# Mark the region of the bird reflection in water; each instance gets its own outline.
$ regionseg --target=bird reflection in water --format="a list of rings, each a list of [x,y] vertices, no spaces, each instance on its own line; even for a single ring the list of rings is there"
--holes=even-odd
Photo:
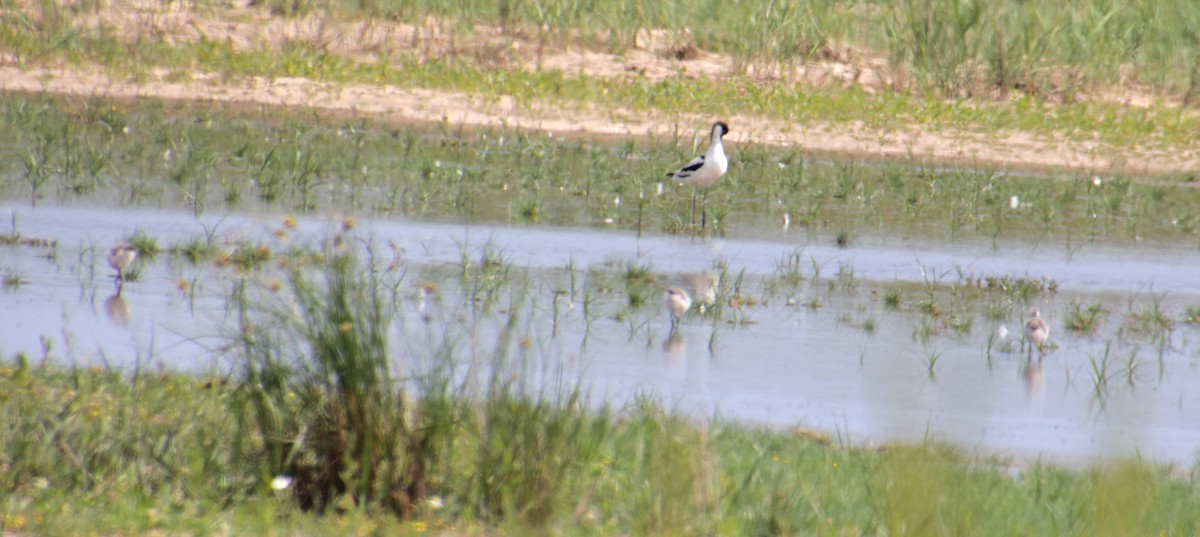
[[[681,372],[686,368],[687,354],[687,347],[685,339],[681,331],[673,330],[663,342],[662,347],[663,354],[667,367],[674,372]]]
[[[1045,391],[1045,375],[1041,357],[1034,358],[1030,357],[1023,362],[1020,370],[1020,374],[1026,389],[1026,398],[1027,404],[1031,407],[1039,406]]]
[[[114,323],[120,325],[126,325],[131,315],[131,309],[128,303],[122,295],[118,287],[118,291],[107,298],[104,303],[104,310],[109,319]]]

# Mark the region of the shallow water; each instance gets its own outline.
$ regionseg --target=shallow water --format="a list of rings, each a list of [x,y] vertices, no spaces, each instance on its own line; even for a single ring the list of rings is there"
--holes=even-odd
[[[1126,315],[1155,305],[1175,318],[1200,301],[1193,268],[1200,263],[1200,251],[1153,244],[1072,247],[970,240],[949,243],[887,237],[862,237],[846,249],[796,230],[761,229],[728,238],[642,236],[623,230],[478,225],[359,219],[354,232],[379,254],[403,260],[408,298],[398,333],[406,346],[440,336],[447,318],[477,317],[459,354],[464,361],[494,348],[505,307],[529,309],[519,330],[528,344],[516,344],[515,373],[539,385],[555,378],[582,380],[594,397],[619,406],[647,394],[689,415],[812,428],[856,445],[928,438],[950,441],[970,451],[1078,463],[1133,453],[1186,467],[1193,465],[1200,442],[1200,410],[1188,388],[1200,382],[1200,355],[1192,325],[1178,324],[1164,336],[1145,335],[1127,328]],[[0,209],[0,215],[16,214],[16,229],[25,237],[55,239],[58,247],[0,246],[0,270],[19,274],[25,282],[0,292],[0,353],[7,358],[19,352],[77,364],[200,370],[231,367],[221,348],[234,324],[225,300],[240,275],[228,267],[195,266],[167,253],[142,264],[142,277],[117,297],[103,252],[136,229],[152,234],[162,246],[212,233],[226,244],[246,240],[278,243],[283,215],[251,214],[195,217],[185,212],[12,205]],[[1033,299],[1049,319],[1055,346],[1040,363],[1016,346],[1024,303],[1000,323],[982,314],[987,299],[968,300],[956,312],[974,320],[966,332],[944,329],[921,338],[922,315],[911,305],[936,286],[939,303],[950,303],[948,288],[962,275],[1049,278],[1058,283],[1058,293]],[[659,299],[661,288],[717,266],[727,267],[729,280],[743,273],[744,291],[758,304],[725,310],[725,318],[690,314],[673,340]],[[450,276],[465,256],[475,261],[490,249],[525,276],[519,296],[502,299],[491,313],[472,305]],[[645,307],[633,308],[614,282],[627,261],[650,266],[662,284]],[[1071,334],[1061,321],[1071,301],[1103,304],[1113,312],[1094,337]],[[339,218],[310,217],[288,232],[290,244],[321,244],[341,228]],[[798,253],[803,280],[795,286],[772,286],[783,262]],[[889,311],[881,297],[889,287],[904,288],[904,307]],[[439,295],[425,300],[415,290],[423,279],[439,283]],[[584,318],[581,289],[597,291],[590,320]],[[1007,345],[994,336],[1002,324],[1011,332]],[[274,278],[269,268],[250,277],[259,283]],[[1109,349],[1103,380],[1096,375]],[[570,284],[568,265],[581,283]]]

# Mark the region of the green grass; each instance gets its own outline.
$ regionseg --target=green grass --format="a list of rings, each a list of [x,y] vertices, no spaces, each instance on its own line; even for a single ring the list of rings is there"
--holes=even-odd
[[[0,281],[6,290],[15,290],[22,286],[27,281],[20,272],[10,269],[5,269],[0,276]]]
[[[139,231],[126,238],[126,242],[132,245],[138,253],[138,255],[148,259],[152,259],[158,255],[162,250],[158,243],[158,240],[144,231]]]
[[[1085,306],[1077,302],[1073,302],[1068,309],[1064,323],[1068,330],[1090,335],[1094,334],[1099,327],[1105,320],[1110,312],[1103,305],[1098,303]]]
[[[186,259],[193,264],[198,264],[210,261],[218,257],[220,250],[219,246],[206,239],[194,238],[187,240],[181,241],[168,249],[172,254],[179,255]]]
[[[1196,324],[1200,323],[1200,306],[1193,305],[1186,308],[1182,316],[1181,322],[1191,324]]]
[[[657,280],[653,273],[652,267],[644,264],[636,264],[631,262],[626,264],[622,277],[625,287],[625,292],[630,306],[638,307],[644,304],[653,296],[657,296],[657,292],[662,290],[662,286],[658,284]]]
[[[432,419],[446,428],[436,446],[426,444],[428,483],[423,500],[412,511],[399,513],[338,497],[325,516],[303,511],[293,490],[274,492],[262,480],[270,475],[259,435],[240,436],[229,428],[240,421],[245,388],[188,375],[141,374],[35,365],[1,369],[0,459],[8,469],[0,502],[5,530],[40,534],[176,532],[205,532],[220,526],[251,533],[348,531],[353,528],[419,533],[425,529],[459,534],[549,532],[559,534],[737,534],[916,533],[929,535],[1090,534],[1111,529],[1122,535],[1188,534],[1200,523],[1194,504],[1195,486],[1149,464],[1130,461],[1102,468],[1071,470],[1040,463],[1021,469],[1018,478],[1006,474],[1006,465],[973,458],[936,444],[870,449],[828,445],[796,433],[719,423],[701,429],[664,413],[650,400],[607,411],[582,410],[568,398],[527,396],[498,387],[484,398],[418,401],[426,413],[451,411]],[[409,420],[400,409],[383,403],[381,419]],[[309,420],[334,419],[332,415],[317,415]],[[361,473],[351,464],[346,475]]]
[[[732,56],[736,70],[767,69],[847,54],[843,46],[879,51],[910,75],[896,83],[953,97],[992,92],[1023,92],[1066,102],[1083,92],[1125,77],[1164,93],[1191,99],[1198,83],[1196,27],[1200,19],[1200,8],[1186,0],[1120,2],[1091,0],[1063,9],[1053,5],[1015,1],[923,0],[870,1],[826,0],[801,3],[754,0],[716,7],[714,2],[587,2],[579,0],[547,4],[530,0],[518,0],[499,4],[469,3],[450,5],[388,0],[341,2],[275,1],[264,3],[277,16],[314,15],[335,20],[355,19],[396,20],[425,25],[432,17],[438,30],[465,39],[474,34],[476,23],[498,26],[506,36],[528,40],[541,53],[543,47],[580,47],[620,53],[645,42],[639,31],[663,30],[676,55],[695,47]],[[39,21],[47,37],[27,38],[17,30],[11,40],[30,56],[46,49],[79,55],[86,37],[59,38],[77,10],[46,6],[41,17],[34,9],[27,18]],[[199,1],[197,11],[212,14],[214,5]]]
[[[884,297],[884,305],[887,310],[896,310],[900,309],[903,293],[901,289],[893,287],[886,289]]]

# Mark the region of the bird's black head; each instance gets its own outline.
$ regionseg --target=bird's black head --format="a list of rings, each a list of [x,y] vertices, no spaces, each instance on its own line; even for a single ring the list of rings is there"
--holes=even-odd
[[[714,130],[716,130],[718,136],[723,136],[730,132],[730,128],[724,121],[719,121],[714,124]]]

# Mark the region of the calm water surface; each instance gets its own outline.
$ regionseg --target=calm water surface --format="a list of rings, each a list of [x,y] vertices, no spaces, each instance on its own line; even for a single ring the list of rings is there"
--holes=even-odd
[[[468,362],[494,348],[505,314],[476,312],[449,277],[465,253],[477,261],[486,250],[496,252],[518,272],[527,274],[520,297],[507,301],[530,306],[518,332],[527,339],[513,368],[534,383],[580,378],[596,398],[619,406],[644,393],[697,418],[715,416],[778,426],[805,426],[851,443],[868,445],[930,438],[952,442],[969,451],[1079,463],[1134,453],[1189,468],[1200,450],[1200,397],[1188,389],[1200,384],[1200,350],[1195,327],[1179,323],[1163,336],[1140,334],[1128,328],[1127,314],[1155,307],[1178,319],[1186,307],[1200,305],[1196,248],[1149,244],[1125,246],[995,243],[984,239],[947,244],[908,239],[864,237],[845,249],[797,230],[767,229],[708,239],[636,234],[622,230],[515,227],[359,219],[354,233],[379,252],[403,261],[408,293],[396,340],[408,346],[445,335],[445,320],[477,315],[480,321],[464,336],[459,358]],[[12,205],[0,209],[23,236],[58,240],[58,247],[0,246],[0,270],[21,275],[22,285],[0,291],[0,352],[6,359],[20,352],[75,364],[201,370],[231,367],[222,349],[234,324],[225,299],[239,276],[233,269],[191,264],[167,253],[142,265],[142,277],[117,297],[104,251],[136,230],[147,232],[163,246],[213,233],[223,245],[245,240],[277,243],[283,215],[245,214],[194,217],[185,212]],[[942,330],[920,338],[921,316],[913,306],[929,283],[953,284],[962,274],[1054,279],[1059,293],[1033,299],[1049,319],[1055,348],[1040,362],[997,334],[1001,326],[1018,336],[1026,303],[1017,304],[1008,318],[997,322],[983,315],[984,299],[972,307],[969,331]],[[715,323],[712,316],[688,316],[677,337],[669,339],[657,289],[646,307],[630,308],[622,289],[596,293],[590,322],[583,316],[581,289],[603,273],[611,283],[628,261],[651,266],[664,287],[723,264],[732,278],[742,273],[746,292],[759,301]],[[1104,304],[1112,313],[1094,337],[1069,333],[1061,321],[1071,302]],[[342,226],[337,218],[310,217],[288,233],[291,243],[321,244]],[[799,255],[804,281],[794,288],[770,287],[784,261]],[[883,291],[903,287],[904,306],[896,311],[883,307]],[[441,284],[438,299],[423,300],[417,288],[423,278]],[[262,282],[275,277],[269,268],[251,278]],[[581,282],[571,289],[567,265]]]

